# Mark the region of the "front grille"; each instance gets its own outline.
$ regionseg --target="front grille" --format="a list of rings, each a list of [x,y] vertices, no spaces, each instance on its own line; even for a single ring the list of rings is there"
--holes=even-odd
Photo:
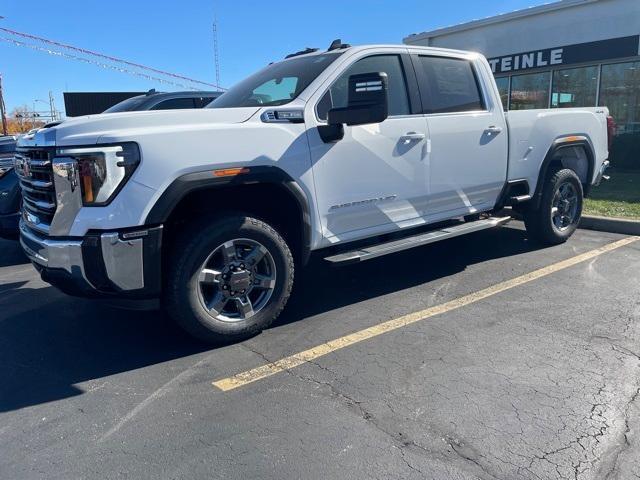
[[[16,154],[15,161],[15,170],[19,177],[22,191],[25,216],[29,222],[45,228],[51,224],[56,208],[56,199],[52,166],[53,150],[40,148],[19,148]]]

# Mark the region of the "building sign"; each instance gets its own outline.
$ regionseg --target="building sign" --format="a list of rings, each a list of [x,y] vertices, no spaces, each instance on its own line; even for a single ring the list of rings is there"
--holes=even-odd
[[[631,36],[599,41],[577,44],[521,53],[488,59],[494,74],[498,74],[544,67],[591,62],[595,62],[609,59],[639,56],[640,35]]]

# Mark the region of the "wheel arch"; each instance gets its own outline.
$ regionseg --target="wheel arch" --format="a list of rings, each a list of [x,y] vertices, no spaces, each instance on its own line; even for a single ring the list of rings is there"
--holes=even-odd
[[[533,198],[533,204],[534,208],[538,208],[540,204],[544,181],[552,170],[554,166],[559,166],[562,168],[568,168],[576,172],[582,183],[585,197],[589,194],[595,167],[595,156],[593,148],[588,138],[584,136],[569,136],[559,138],[555,140],[546,155],[539,171],[535,192]]]
[[[311,248],[311,226],[310,203],[305,192],[295,180],[278,167],[261,166],[244,168],[241,174],[216,177],[211,170],[189,173],[176,178],[165,190],[150,211],[145,220],[145,224],[150,225],[164,224],[169,236],[172,225],[202,213],[226,212],[233,211],[257,215],[265,220],[274,222],[291,244],[295,258],[303,265],[308,261]]]

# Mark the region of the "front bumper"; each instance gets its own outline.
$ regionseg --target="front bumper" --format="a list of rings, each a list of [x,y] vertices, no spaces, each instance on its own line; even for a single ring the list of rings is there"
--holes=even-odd
[[[160,295],[161,279],[161,253],[162,227],[129,229],[125,231],[93,232],[81,238],[60,238],[43,236],[20,221],[20,241],[23,249],[44,280],[68,294],[86,297],[137,298],[156,298]]]

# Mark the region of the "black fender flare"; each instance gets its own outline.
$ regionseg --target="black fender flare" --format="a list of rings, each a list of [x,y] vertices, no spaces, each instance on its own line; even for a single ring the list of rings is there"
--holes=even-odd
[[[542,189],[544,184],[544,180],[547,176],[549,171],[549,167],[559,151],[565,148],[578,147],[583,147],[586,155],[588,164],[587,181],[584,187],[584,193],[585,197],[589,194],[595,166],[595,156],[592,146],[587,137],[579,135],[572,135],[574,136],[563,137],[556,139],[548,151],[541,165],[532,204],[534,209],[539,208],[542,195]]]
[[[301,250],[301,263],[306,264],[309,258],[311,249],[311,226],[310,203],[305,192],[297,182],[283,170],[274,166],[243,167],[243,172],[236,175],[215,177],[213,169],[185,174],[176,178],[163,192],[152,208],[144,221],[145,225],[158,225],[166,222],[177,205],[188,195],[198,190],[255,184],[269,184],[276,185],[284,189],[294,198],[301,213],[300,219],[302,227]]]

